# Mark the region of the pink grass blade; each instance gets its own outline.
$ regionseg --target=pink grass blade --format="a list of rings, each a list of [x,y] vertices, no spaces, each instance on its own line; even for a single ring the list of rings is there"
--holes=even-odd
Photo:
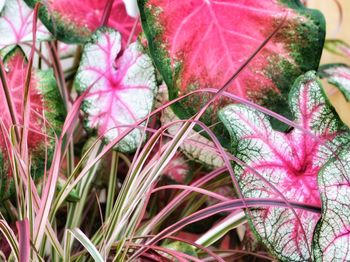
[[[5,238],[9,245],[13,253],[18,262],[20,257],[19,245],[18,241],[17,241],[15,233],[13,231],[6,221],[2,219],[0,219],[0,231],[2,232],[3,236],[3,238]]]
[[[350,45],[347,43],[341,40],[337,39],[330,39],[325,41],[325,49],[330,52],[344,57],[350,58]]]
[[[7,71],[4,76],[7,80],[2,82],[3,86],[0,90],[0,99],[3,99],[0,105],[0,109],[2,113],[1,118],[6,130],[9,130],[12,125],[16,124],[15,130],[21,127],[26,130],[31,138],[28,142],[28,149],[32,159],[33,167],[38,166],[40,161],[42,160],[41,156],[45,154],[45,150],[41,151],[45,138],[46,134],[42,133],[47,129],[43,125],[42,116],[45,115],[53,128],[49,129],[49,135],[59,131],[60,125],[60,120],[65,112],[61,108],[59,101],[59,96],[57,92],[55,81],[50,71],[29,70],[30,68],[22,50],[17,46],[6,55],[4,60]],[[28,107],[26,116],[28,125],[23,127],[25,107],[22,100],[26,97],[31,100],[30,107]],[[6,140],[4,136],[0,136],[0,147],[2,152],[9,152],[6,148]],[[13,103],[8,104],[6,100],[8,96]],[[11,178],[11,172],[7,169],[8,178]],[[4,161],[10,161],[4,153]],[[27,78],[27,91],[25,91],[26,80]],[[16,134],[20,139],[20,131]],[[30,78],[27,77],[30,72]],[[24,177],[24,181],[28,180]],[[52,144],[49,146],[52,148]],[[15,123],[13,121],[15,118]]]
[[[19,235],[19,250],[20,260],[18,261],[29,262],[30,260],[31,247],[30,244],[30,232],[29,223],[28,219],[25,219],[21,221],[17,221],[16,226],[17,224],[17,228]]]

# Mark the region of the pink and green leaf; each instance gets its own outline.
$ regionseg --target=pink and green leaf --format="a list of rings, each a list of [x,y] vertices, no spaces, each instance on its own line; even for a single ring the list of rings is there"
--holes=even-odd
[[[324,65],[320,67],[319,71],[319,75],[323,78],[327,79],[328,82],[338,88],[339,90],[344,96],[347,101],[350,101],[350,69],[347,65],[341,64],[331,64],[327,65]]]
[[[50,1],[45,1],[45,4],[41,7],[39,15],[42,21],[54,36],[59,40],[69,43],[82,43],[88,41],[95,30],[100,27],[106,5],[109,0],[52,0]],[[114,0],[107,26],[108,26],[117,30],[122,34],[123,47],[125,47],[128,40],[132,33],[136,19],[128,15],[124,4],[122,0]],[[38,2],[42,2],[39,0],[24,0],[32,7]],[[132,37],[134,41],[141,29],[138,24],[135,32]]]
[[[0,49],[1,49],[7,46],[33,41],[32,37],[33,17],[33,10],[22,0],[6,0],[4,5],[1,10],[0,25]],[[44,26],[39,22],[37,29],[36,39],[40,41],[50,39],[50,34]]]
[[[350,156],[348,148],[324,165],[319,173],[318,184],[322,202],[322,214],[321,219],[317,225],[313,241],[314,252],[314,261],[350,261],[350,174]]]
[[[350,45],[343,41],[339,39],[330,39],[325,41],[325,49],[332,53],[336,54],[341,56],[350,58]]]
[[[149,57],[143,53],[141,45],[137,42],[130,45],[119,58],[118,55],[121,51],[121,36],[117,31],[107,28],[102,28],[94,33],[90,42],[86,44],[79,69],[76,78],[75,84],[78,91],[82,92],[89,89],[83,103],[82,108],[85,114],[85,124],[88,130],[97,130],[98,135],[104,136],[105,140],[108,142],[114,139],[127,128],[126,126],[132,127],[139,120],[145,117],[151,112],[156,89],[155,70]],[[142,128],[134,127],[136,128],[116,146],[116,149],[122,151],[132,151],[136,149],[142,141]]]
[[[317,206],[321,205],[317,183],[317,175],[321,166],[325,163],[349,141],[349,133],[328,101],[316,76],[315,72],[310,71],[296,80],[289,96],[289,102],[290,108],[295,118],[295,123],[313,134],[316,138],[299,129],[294,129],[288,133],[278,132],[271,127],[268,117],[263,114],[243,105],[230,105],[219,112],[219,116],[230,133],[232,140],[232,151],[246,166],[235,164],[234,169],[244,197],[249,198],[264,198],[281,199],[281,193],[286,199]],[[311,242],[314,229],[319,218],[318,214],[300,210],[295,211],[301,222],[301,225],[291,209],[267,207],[267,208],[251,209],[249,213],[252,226],[257,235],[273,254],[282,260],[295,261],[308,261],[311,257]],[[266,179],[271,185],[265,182],[262,178]],[[280,194],[275,190],[279,190]]]
[[[52,148],[51,144],[45,146],[45,141],[44,134],[51,136],[55,133],[59,133],[64,119],[65,111],[62,105],[61,98],[57,88],[55,79],[52,70],[45,71],[33,70],[31,78],[29,96],[30,100],[29,119],[28,147],[32,158],[32,167],[36,169],[38,175],[43,173],[43,166],[45,158],[45,147]],[[27,61],[23,52],[18,46],[11,50],[4,59],[6,71],[6,78],[14,106],[15,114],[19,124],[23,124],[23,109],[24,87],[28,66]],[[0,131],[0,153],[2,156],[2,164],[3,176],[2,187],[3,191],[0,192],[0,199],[10,194],[11,172],[6,144],[6,135]],[[0,92],[0,104],[1,120],[8,133],[10,128],[13,124],[3,87],[1,85]]]
[[[138,0],[143,28],[147,38],[150,51],[156,65],[168,87],[170,100],[185,94],[195,89],[208,87],[215,88],[221,88],[226,82],[280,24],[284,23],[281,29],[277,34],[229,87],[228,91],[283,113],[287,103],[286,98],[290,87],[298,75],[310,70],[317,70],[323,46],[325,33],[323,16],[317,11],[306,9],[299,1],[291,0],[244,1],[216,0],[173,1],[168,0]],[[173,107],[175,112],[180,118],[186,118],[193,115],[209,98],[204,95],[184,100]],[[207,125],[217,122],[217,109],[228,101],[218,101],[211,111],[206,114],[203,120]],[[217,130],[218,135],[223,127],[219,126]]]

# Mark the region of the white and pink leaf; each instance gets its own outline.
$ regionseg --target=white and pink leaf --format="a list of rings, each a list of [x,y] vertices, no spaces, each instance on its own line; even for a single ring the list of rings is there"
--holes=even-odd
[[[93,130],[97,130],[98,135],[103,135],[107,142],[113,140],[122,132],[127,129],[127,126],[132,127],[141,119],[147,116],[151,111],[156,90],[157,89],[155,75],[155,71],[151,60],[143,51],[141,45],[137,42],[132,43],[118,58],[122,46],[121,35],[113,29],[103,28],[97,31],[93,34],[91,42],[87,43],[84,50],[80,66],[77,74],[75,84],[80,93],[88,89],[82,108],[85,114],[85,124],[88,129]],[[136,149],[142,141],[142,128],[135,126],[133,131],[120,142],[115,148],[121,151],[132,151]]]
[[[316,76],[315,72],[309,72],[297,79],[289,95],[289,104],[295,118],[295,123],[310,133],[295,128],[288,133],[277,132],[271,127],[268,117],[263,114],[243,105],[230,105],[220,111],[219,116],[231,134],[232,142],[232,152],[247,165],[234,164],[234,170],[244,197],[249,198],[264,198],[281,199],[281,194],[288,200],[317,206],[321,206],[317,183],[317,175],[321,167],[325,163],[349,141],[349,133],[328,101]],[[297,216],[288,208],[267,207],[251,209],[249,213],[254,230],[257,235],[273,254],[282,260],[295,261],[308,261],[312,257],[311,250],[312,237],[319,215],[308,211],[300,210],[295,211]]]
[[[33,27],[33,10],[22,0],[6,0],[3,6],[1,11],[0,24],[0,49],[1,49],[7,46],[19,44],[33,41],[33,35],[32,31]],[[50,39],[50,34],[44,26],[38,21],[37,31],[36,36],[36,40],[42,41]]]
[[[350,174],[350,157],[349,148],[345,148],[347,149],[326,163],[319,173],[318,184],[322,202],[322,216],[317,225],[313,241],[314,253],[314,261],[350,261]]]

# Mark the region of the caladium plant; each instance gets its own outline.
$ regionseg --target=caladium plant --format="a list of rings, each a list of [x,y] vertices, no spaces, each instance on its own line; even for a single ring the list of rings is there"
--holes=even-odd
[[[327,65],[324,65],[320,67],[319,71],[319,75],[323,78],[327,79],[328,82],[338,88],[339,90],[344,96],[347,101],[350,101],[350,69],[347,65],[341,64],[331,64]]]
[[[132,126],[139,120],[147,116],[151,111],[156,90],[157,89],[155,75],[155,71],[151,60],[145,53],[144,55],[142,46],[137,42],[132,43],[123,53],[120,57],[117,57],[121,50],[121,36],[117,31],[107,28],[102,28],[94,33],[90,42],[86,44],[76,78],[75,83],[77,89],[80,93],[87,91],[82,107],[82,109],[85,113],[85,125],[89,130],[93,130],[97,129],[97,133],[105,138],[107,142],[111,141],[127,128],[127,125]],[[142,130],[137,127],[115,147],[122,152],[134,151],[142,141]]]
[[[173,1],[169,0],[138,0],[143,28],[148,41],[150,52],[158,69],[162,75],[169,89],[170,100],[196,89],[208,87],[221,88],[237,70],[279,25],[283,24],[281,30],[228,88],[229,92],[251,100],[283,113],[286,107],[286,97],[292,83],[300,74],[309,70],[317,69],[322,50],[325,35],[324,26],[324,18],[319,12],[306,9],[299,1],[291,0],[244,1],[214,0]],[[198,95],[185,100],[174,106],[174,112],[181,118],[187,118],[193,115],[207,100],[208,96]],[[224,103],[218,101],[214,107],[203,117],[203,121],[209,125],[217,122],[217,108]],[[216,134],[220,135],[223,129],[220,125],[216,127]]]
[[[39,15],[42,21],[55,37],[63,42],[74,43],[80,43],[88,41],[92,33],[101,26],[102,21],[106,5],[109,0],[51,0],[45,2],[45,4],[41,7]],[[134,41],[140,31],[140,27],[138,24],[135,28],[135,32],[132,32],[134,26],[137,20],[127,14],[125,6],[122,0],[114,0],[111,9],[110,16],[106,25],[119,31],[122,35],[123,46],[125,46],[131,34],[133,33],[132,37]],[[42,2],[39,0],[23,0],[29,5],[33,7],[38,2]]]
[[[314,257],[315,261],[350,261],[350,231],[349,233],[350,222],[350,152],[348,147],[343,152],[332,159],[324,165],[319,174],[318,180],[319,190],[321,195],[322,205],[322,216],[317,225],[313,242],[314,244]]]
[[[32,71],[29,95],[30,103],[28,143],[28,147],[32,160],[32,168],[37,169],[36,175],[43,173],[41,166],[44,162],[46,147],[49,151],[52,146],[53,139],[52,137],[54,133],[59,134],[65,114],[65,110],[62,104],[60,95],[56,85],[52,70],[44,71]],[[16,47],[5,56],[4,61],[5,67],[7,72],[6,77],[7,83],[13,103],[15,116],[19,124],[23,126],[23,112],[24,108],[23,103],[25,82],[28,65],[24,54],[21,48]],[[5,95],[3,87],[1,83],[0,94],[0,107],[2,127],[0,133],[0,153],[2,160],[1,172],[3,173],[0,194],[0,199],[2,199],[10,194],[9,189],[12,179],[9,158],[7,135],[3,131],[4,127],[7,133],[13,125],[8,102]],[[44,139],[46,134],[48,138]]]
[[[11,45],[19,44],[25,42],[31,42],[33,34],[32,32],[33,22],[33,10],[22,0],[5,0],[1,8],[0,21],[0,49],[5,47]],[[36,40],[47,40],[50,38],[50,34],[44,26],[39,22],[37,27]]]
[[[266,116],[244,105],[230,105],[220,111],[219,116],[230,133],[232,140],[232,152],[247,165],[234,164],[234,168],[243,196],[247,198],[280,198],[282,194],[286,199],[313,205],[320,206],[321,202],[317,184],[317,175],[321,167],[350,140],[348,129],[340,120],[334,109],[329,103],[315,72],[311,71],[296,80],[289,96],[289,102],[290,108],[295,118],[295,123],[305,130],[293,129],[288,133],[284,133],[273,130]],[[248,213],[253,228],[257,235],[273,254],[282,260],[291,261],[308,261],[312,257],[311,250],[311,242],[314,229],[319,218],[319,214],[297,209],[295,214],[288,208],[267,207],[251,209]],[[280,194],[275,190],[279,190]]]

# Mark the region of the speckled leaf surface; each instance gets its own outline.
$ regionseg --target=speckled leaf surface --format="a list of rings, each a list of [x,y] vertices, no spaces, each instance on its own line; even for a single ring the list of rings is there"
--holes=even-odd
[[[317,69],[324,41],[324,18],[318,11],[312,11],[303,7],[299,1],[277,0],[258,1],[254,0],[199,0],[183,1],[161,0],[138,0],[143,28],[147,38],[151,54],[169,89],[170,100],[196,89],[208,87],[220,88],[253,53],[287,16],[285,22],[280,31],[230,86],[226,89],[232,93],[269,107],[282,113],[286,113],[286,97],[290,87],[298,75],[309,70]],[[209,98],[205,95],[197,96],[182,101],[180,104],[174,106],[174,112],[181,118],[186,118],[193,115]],[[203,120],[208,126],[217,122],[217,108],[222,106],[226,101],[218,102],[212,109],[208,111]],[[223,128],[219,125],[216,130],[218,136]]]
[[[1,10],[0,17],[0,47],[1,49],[7,46],[12,45],[19,44],[24,42],[28,42],[32,41],[33,11],[32,9],[28,7],[26,3],[22,0],[6,0]],[[44,26],[39,21],[37,31],[36,40],[47,40],[50,38],[50,34]]]
[[[323,78],[327,79],[328,82],[338,88],[341,93],[343,94],[347,101],[350,101],[350,69],[347,65],[341,64],[331,64],[327,65],[324,65],[320,67],[319,71],[319,75]]]
[[[50,150],[51,144],[45,145],[45,140],[43,134],[49,134],[52,138],[53,132],[59,134],[61,126],[63,122],[65,113],[62,101],[60,97],[52,71],[33,71],[30,86],[30,114],[28,140],[28,146],[32,159],[32,167],[39,170],[45,158],[45,146]],[[26,59],[21,49],[18,47],[12,50],[4,59],[5,67],[7,71],[6,76],[12,99],[14,104],[16,117],[19,124],[22,124],[24,85],[27,68],[28,67]],[[4,190],[0,192],[0,199],[4,198],[10,193],[8,190],[11,180],[11,169],[10,169],[5,137],[7,137],[0,133],[0,152],[3,158],[2,167],[3,174],[7,176],[2,181],[2,186]],[[0,109],[1,115],[0,117],[8,133],[12,123],[9,110],[2,86],[0,87]],[[36,175],[42,174],[42,171],[37,170]]]
[[[82,108],[85,114],[85,124],[88,129],[93,130],[97,130],[98,135],[103,135],[106,141],[109,142],[118,136],[122,131],[126,129],[125,125],[133,125],[139,120],[147,116],[152,109],[154,96],[156,91],[155,71],[150,58],[142,52],[142,48],[138,42],[131,44],[118,59],[117,56],[121,49],[121,36],[118,32],[111,29],[104,28],[99,30],[92,36],[92,40],[85,46],[80,66],[76,77],[75,84],[80,93],[90,88],[84,100]],[[124,152],[135,150],[141,142],[142,134],[142,130],[136,128],[117,145],[116,149]]]
[[[219,116],[231,134],[232,140],[232,152],[250,168],[236,164],[234,169],[244,197],[249,198],[281,198],[279,194],[261,179],[253,170],[257,172],[279,190],[287,200],[321,206],[317,183],[317,175],[321,166],[345,144],[349,142],[349,135],[348,130],[339,119],[336,113],[329,103],[317,78],[315,72],[311,71],[297,79],[290,93],[289,103],[297,124],[309,131],[319,139],[314,139],[308,134],[298,129],[294,129],[288,133],[279,132],[272,129],[267,117],[261,113],[242,105],[230,105],[220,111]],[[251,209],[251,224],[257,235],[273,254],[283,261],[308,261],[311,257],[311,242],[314,228],[319,218],[318,214],[300,210],[295,211],[300,219],[301,225],[291,210],[286,208],[269,208]]]
[[[329,161],[320,171],[318,179],[319,188],[322,202],[322,216],[316,227],[314,239],[314,257],[315,261],[350,261],[350,195],[350,152],[348,148],[335,158]]]
[[[41,8],[39,14],[42,21],[54,36],[59,40],[70,43],[80,43],[88,41],[95,30],[100,27],[105,7],[108,0],[48,0]],[[128,40],[135,22],[135,19],[127,14],[125,5],[122,0],[114,0],[107,26],[118,30],[122,35],[123,46],[125,46]],[[40,2],[40,0],[23,0],[33,7],[36,2]],[[133,39],[134,41],[140,31],[141,27],[137,26]]]

